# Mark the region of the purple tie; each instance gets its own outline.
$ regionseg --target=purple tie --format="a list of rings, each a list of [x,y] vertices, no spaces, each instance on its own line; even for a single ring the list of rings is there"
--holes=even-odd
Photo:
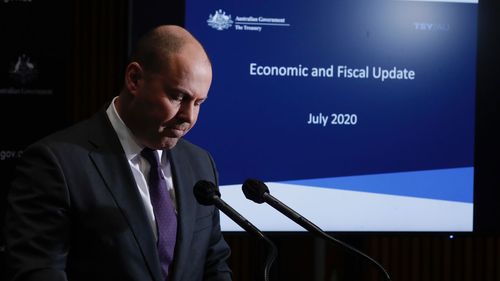
[[[150,198],[156,220],[158,241],[157,240],[157,245],[161,268],[165,280],[168,280],[169,272],[169,265],[172,264],[175,246],[177,229],[177,220],[173,204],[168,191],[166,182],[162,172],[157,153],[149,148],[146,148],[142,150],[141,154],[149,163],[151,167],[149,175],[149,182]]]

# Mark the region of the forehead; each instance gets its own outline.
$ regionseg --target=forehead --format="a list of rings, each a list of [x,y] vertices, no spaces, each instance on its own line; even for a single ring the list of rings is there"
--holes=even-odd
[[[170,87],[175,89],[180,88],[188,92],[189,94],[206,96],[211,83],[212,75],[212,71],[211,66],[205,54],[201,55],[188,49],[183,49],[182,51],[168,55],[168,57],[163,58],[163,66],[160,75],[163,79],[167,87]]]

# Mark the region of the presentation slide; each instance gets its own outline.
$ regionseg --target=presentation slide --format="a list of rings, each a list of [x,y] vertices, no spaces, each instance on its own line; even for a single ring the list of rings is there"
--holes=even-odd
[[[246,199],[240,188],[246,178],[260,179],[269,186],[271,194],[327,231],[429,231],[450,232],[473,231],[474,136],[476,81],[477,1],[311,0],[238,1],[234,0],[202,1],[186,0],[186,26],[204,45],[213,65],[213,80],[208,100],[202,106],[198,123],[186,138],[210,151],[216,161],[219,173],[222,198],[263,231],[300,231],[304,230],[266,204],[258,205]],[[222,214],[222,226],[224,231],[243,231]]]

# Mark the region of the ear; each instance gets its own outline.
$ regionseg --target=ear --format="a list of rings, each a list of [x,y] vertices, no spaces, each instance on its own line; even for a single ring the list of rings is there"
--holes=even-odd
[[[136,95],[138,91],[142,86],[143,71],[140,65],[136,62],[131,62],[127,67],[125,73],[125,85],[128,90],[131,94],[135,96]]]

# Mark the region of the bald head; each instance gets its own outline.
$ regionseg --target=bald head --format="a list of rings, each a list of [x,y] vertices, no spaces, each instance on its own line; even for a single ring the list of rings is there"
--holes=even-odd
[[[150,31],[140,38],[132,54],[130,62],[138,62],[145,70],[156,73],[160,72],[172,55],[179,53],[186,45],[197,50],[203,59],[210,63],[207,55],[201,44],[186,30],[182,27],[171,25],[162,25]]]

